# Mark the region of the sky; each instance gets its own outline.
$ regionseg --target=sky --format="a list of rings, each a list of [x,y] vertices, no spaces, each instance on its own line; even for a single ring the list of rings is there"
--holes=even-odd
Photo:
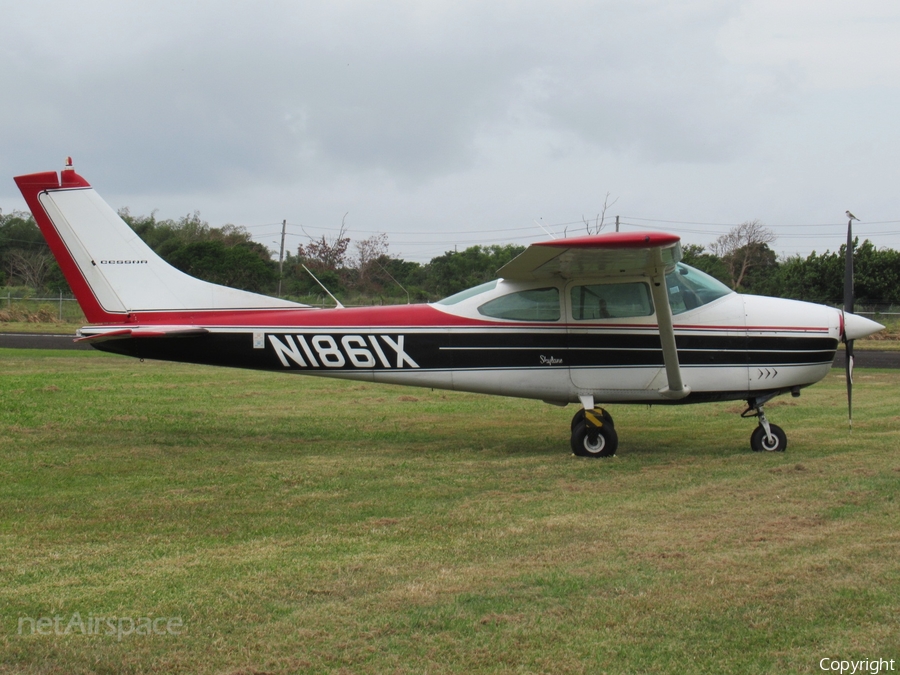
[[[900,4],[893,0],[650,0],[575,2],[332,0],[204,1],[0,0],[0,177],[0,210],[26,210],[12,176],[62,168],[66,157],[113,207],[166,220],[197,212],[210,226],[239,225],[277,253],[282,221],[287,221],[287,248],[345,230],[356,241],[385,232],[392,256],[424,262],[445,252],[478,244],[521,244],[583,234],[605,209],[605,229],[652,230],[678,233],[684,242],[706,246],[740,222],[759,219],[778,236],[771,248],[785,256],[837,250],[846,237],[846,209],[860,218],[853,231],[878,246],[900,249],[900,38]]]

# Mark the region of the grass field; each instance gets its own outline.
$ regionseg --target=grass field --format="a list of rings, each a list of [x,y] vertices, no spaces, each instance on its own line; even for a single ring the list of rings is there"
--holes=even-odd
[[[605,461],[575,458],[568,450],[568,427],[573,411],[529,401],[133,360],[94,352],[0,350],[0,673],[469,673],[816,673],[821,659],[892,659],[900,671],[900,401],[900,372],[856,370],[854,430],[848,434],[843,376],[837,370],[798,399],[782,398],[767,405],[767,415],[789,433],[785,454],[751,454],[748,439],[755,421],[739,419],[740,403],[673,408],[611,407],[621,441],[618,456]]]

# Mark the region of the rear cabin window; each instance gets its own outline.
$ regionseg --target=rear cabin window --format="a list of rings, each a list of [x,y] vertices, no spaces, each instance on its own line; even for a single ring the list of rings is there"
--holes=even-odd
[[[508,294],[494,299],[478,307],[479,313],[487,317],[510,320],[525,321],[558,321],[560,317],[560,301],[559,292],[556,287],[533,289]]]
[[[650,316],[654,311],[649,289],[646,283],[640,282],[601,284],[577,286],[571,289],[572,314],[575,320],[592,320]]]

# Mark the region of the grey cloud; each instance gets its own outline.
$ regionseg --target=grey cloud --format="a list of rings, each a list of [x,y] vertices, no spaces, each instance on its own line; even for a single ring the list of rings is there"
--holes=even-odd
[[[46,51],[32,51],[30,60],[20,63],[21,75],[40,84],[25,92],[19,113],[6,128],[30,137],[26,144],[7,137],[3,144],[40,154],[66,152],[100,156],[125,190],[152,173],[162,189],[223,184],[249,174],[261,179],[326,176],[342,172],[382,171],[405,180],[420,180],[467,168],[476,158],[475,138],[517,121],[570,132],[601,149],[639,148],[650,157],[685,160],[727,156],[729,144],[746,134],[747,118],[727,115],[743,92],[725,80],[713,43],[716,30],[729,12],[701,9],[674,21],[664,2],[631,4],[605,3],[549,10],[534,5],[518,11],[475,4],[426,8],[388,3],[378,6],[350,3],[333,8],[302,9],[295,3],[249,5],[213,12],[163,6],[159,14],[147,14],[147,31],[163,33],[130,46],[122,36],[92,52],[88,43],[77,46],[68,66],[52,69]],[[27,133],[35,116],[44,119],[40,133]],[[127,29],[140,36],[136,24]]]

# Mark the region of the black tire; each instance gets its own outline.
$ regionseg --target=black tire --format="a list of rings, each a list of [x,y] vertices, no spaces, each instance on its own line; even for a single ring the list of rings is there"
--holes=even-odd
[[[578,424],[582,422],[585,418],[585,411],[583,407],[577,411],[573,417],[570,429],[573,433]],[[614,422],[610,414],[604,409],[600,409],[602,412],[602,418],[604,422],[610,426],[614,427]]]
[[[602,416],[605,423],[611,427],[614,427],[614,421],[611,415],[604,409],[602,409]]]
[[[782,428],[774,424],[770,424],[770,430],[773,438],[771,443],[768,441],[765,430],[762,426],[758,426],[753,432],[750,439],[751,449],[755,452],[785,452],[787,445],[787,440],[786,435]]]
[[[583,407],[576,412],[571,421],[570,430],[573,434],[577,425],[583,422],[585,418],[585,411]]]
[[[614,456],[618,445],[618,437],[612,425],[605,424],[596,429],[596,441],[592,443],[587,423],[583,420],[573,429],[571,440],[571,447],[574,454],[583,457],[609,457]]]

